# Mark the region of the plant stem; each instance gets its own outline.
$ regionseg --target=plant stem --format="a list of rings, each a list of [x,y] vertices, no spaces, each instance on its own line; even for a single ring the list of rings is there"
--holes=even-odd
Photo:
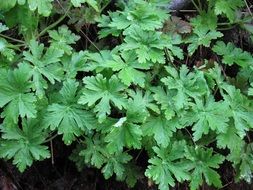
[[[44,143],[50,142],[51,141],[59,135],[57,134],[54,135],[45,140]]]
[[[0,34],[0,37],[2,37],[13,41],[16,42],[23,44],[25,44],[25,41],[20,40],[7,36],[3,34]]]
[[[42,36],[49,30],[55,27],[56,26],[68,16],[68,11],[70,10],[71,6],[69,6],[64,15],[59,18],[58,20],[42,30],[38,35],[37,38],[38,38]]]
[[[194,5],[194,6],[199,13],[201,12],[201,10],[197,5],[194,0],[191,0],[193,5]]]

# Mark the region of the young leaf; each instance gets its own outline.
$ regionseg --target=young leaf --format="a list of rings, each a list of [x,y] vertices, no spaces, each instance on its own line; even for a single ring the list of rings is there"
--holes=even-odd
[[[126,31],[130,28],[134,26],[141,29],[150,31],[154,31],[160,28],[164,25],[163,24],[168,17],[169,16],[166,11],[166,10],[161,9],[158,4],[160,3],[152,2],[147,2],[143,0],[135,0],[133,1],[128,1],[128,4],[123,11],[119,11],[111,13],[107,16],[102,15],[102,18],[98,20],[100,21],[99,26],[103,28],[102,29],[99,33],[100,33],[100,37],[104,37],[111,33],[116,36],[118,36],[122,30]]]
[[[238,135],[235,127],[231,126],[230,126],[226,132],[227,133],[220,133],[217,137],[217,146],[220,148],[224,148],[222,149],[229,148],[231,152],[240,152],[243,145],[244,144],[243,141]],[[234,143],[235,142],[237,143]]]
[[[65,53],[69,55],[71,54],[73,49],[73,48],[69,45],[74,44],[80,39],[80,37],[71,32],[66,25],[64,25],[60,27],[59,26],[58,31],[54,30],[52,30],[48,31],[49,35],[52,39],[50,40],[51,44],[52,47],[56,49],[60,49],[64,51]]]
[[[224,14],[226,15],[230,22],[233,22],[235,20],[236,16],[236,10],[237,10],[244,5],[244,2],[240,0],[232,0],[234,1],[226,0],[216,0],[214,10],[217,15]]]
[[[96,126],[96,120],[92,113],[82,109],[82,106],[77,104],[78,97],[77,94],[78,83],[73,80],[68,80],[64,82],[58,98],[60,100],[58,103],[54,103],[48,106],[47,111],[44,117],[44,126],[46,127],[50,126],[50,129],[53,130],[57,129],[59,134],[63,134],[63,141],[68,145],[72,143],[76,136],[80,136],[84,132],[90,130]]]
[[[85,60],[85,55],[86,55],[84,51],[81,51],[77,53],[73,51],[71,56],[66,56],[62,57],[61,61],[63,66],[63,69],[65,73],[65,78],[68,79],[75,79],[78,72],[84,70]]]
[[[184,42],[189,43],[190,43],[188,47],[188,51],[190,55],[194,55],[193,54],[197,49],[198,47],[202,45],[206,47],[210,47],[211,41],[221,37],[224,35],[220,32],[215,30],[210,30],[206,27],[201,27],[203,28],[196,28],[192,31],[194,31],[194,35],[191,36]]]
[[[29,62],[24,64],[30,65],[28,70],[26,70],[32,73],[32,81],[34,85],[34,89],[36,90],[36,94],[41,98],[43,97],[44,93],[44,89],[47,89],[48,85],[46,80],[44,78],[48,79],[52,85],[56,82],[54,81],[60,81],[62,77],[63,72],[62,67],[59,63],[60,59],[58,58],[62,57],[63,53],[64,53],[62,50],[56,49],[52,47],[49,47],[44,55],[43,56],[44,45],[39,43],[34,40],[31,40],[29,46],[30,50],[29,52],[27,51],[23,53],[24,55],[24,59]]]
[[[82,2],[83,3],[86,3],[96,10],[98,13],[99,11],[98,4],[96,0],[71,0],[71,3],[76,7],[81,7]]]
[[[9,30],[9,28],[7,26],[0,22],[0,33],[2,33],[4,31]]]
[[[244,179],[246,182],[251,183],[252,179],[253,165],[253,155],[252,153],[253,147],[252,143],[246,144],[244,143],[242,147],[240,147],[240,149],[238,153],[234,154],[233,152],[229,155],[227,159],[232,162],[233,162],[233,165],[236,170],[236,181],[238,181]]]
[[[214,131],[216,131],[217,134],[221,133],[225,133],[227,131],[229,118],[230,114],[226,112],[229,110],[229,104],[226,102],[222,101],[216,102],[214,101],[214,97],[210,96],[204,101],[196,100],[196,103],[191,105],[192,112],[188,111],[181,120],[190,125],[194,123],[192,128],[194,132],[193,137],[195,141],[200,140],[203,134],[208,134],[210,129]]]
[[[249,96],[253,96],[253,83],[249,84],[252,86],[248,89],[248,94]]]
[[[40,125],[37,121],[28,119],[29,120],[23,119],[22,122],[22,130],[17,125],[12,126],[0,125],[0,129],[2,133],[2,140],[0,144],[0,158],[13,159],[13,165],[17,165],[18,169],[22,172],[26,169],[27,166],[31,166],[34,160],[42,160],[51,156],[46,146],[42,145],[45,141],[45,136]]]
[[[143,64],[149,61],[161,63],[165,63],[164,53],[163,49],[167,46],[166,45],[165,39],[164,41],[161,36],[162,34],[161,32],[153,31],[145,31],[138,27],[132,27],[127,30],[127,33],[124,33],[126,36],[124,40],[125,43],[121,44],[120,49],[123,51],[135,50],[136,53],[138,58],[139,63]]]
[[[117,179],[121,180],[125,177],[124,173],[126,170],[126,163],[128,163],[132,158],[130,155],[124,152],[119,152],[115,154],[110,156],[107,161],[107,162],[102,169],[102,172],[105,178],[106,179],[110,178],[115,172]]]
[[[163,146],[161,147],[165,148],[169,145],[170,141],[170,139],[175,131],[176,130],[175,127],[172,122],[170,122],[161,116],[159,117],[151,117],[143,124],[142,129],[145,137],[146,136],[154,136],[155,141],[156,139],[157,144]]]
[[[82,104],[86,104],[90,107],[95,106],[94,110],[97,114],[99,121],[100,122],[104,121],[107,115],[111,114],[111,107],[110,103],[113,103],[117,108],[121,110],[121,109],[126,107],[126,101],[125,96],[122,92],[126,87],[122,84],[120,82],[118,78],[114,75],[109,79],[104,78],[101,74],[96,74],[98,75],[90,77],[86,77],[82,80],[85,85],[84,90],[83,88],[83,93],[78,102],[78,103]]]
[[[15,56],[15,51],[9,47],[10,45],[4,38],[0,38],[0,51],[1,55],[5,57],[8,61],[13,61]]]
[[[1,116],[6,118],[6,120],[16,123],[18,122],[18,116],[30,118],[35,118],[37,113],[35,104],[37,100],[35,96],[31,91],[32,84],[30,80],[31,74],[28,67],[24,64],[20,64],[18,68],[13,70],[8,70],[1,69],[0,72],[0,107],[4,109]]]
[[[52,4],[50,4],[54,1],[52,0],[27,0],[29,5],[30,10],[35,11],[37,9],[39,14],[40,14],[46,17],[50,15],[52,7]]]
[[[173,119],[171,118],[174,117],[176,113],[175,112],[176,109],[174,103],[173,99],[172,98],[171,99],[172,95],[170,91],[171,90],[166,90],[164,89],[160,86],[157,87],[152,89],[152,92],[154,92],[154,98],[157,102],[157,103],[161,105],[161,108],[164,112],[164,114],[167,120]]]
[[[227,94],[223,93],[223,96],[225,100],[229,105],[230,109],[228,110],[231,112],[235,128],[237,129],[237,134],[242,138],[246,135],[246,131],[247,131],[251,128],[253,128],[253,116],[252,118],[253,110],[250,100],[240,92],[241,91],[237,89],[233,86],[227,85],[225,89],[226,93]]]
[[[110,68],[114,71],[119,71],[118,74],[118,76],[125,85],[130,86],[132,83],[141,87],[144,87],[145,79],[145,74],[140,70],[146,70],[150,68],[150,64],[146,63],[147,64],[139,64],[136,58],[136,54],[134,52],[128,51],[130,52],[122,52],[121,55],[113,55],[113,60],[107,62],[109,68]]]
[[[96,138],[86,138],[85,141],[86,146],[85,150],[84,148],[80,151],[79,156],[85,157],[84,158],[86,163],[89,163],[98,168],[101,168],[103,164],[107,161],[107,157],[105,156],[109,153],[107,153],[105,148],[105,144],[101,143],[104,142],[96,136],[94,137]]]
[[[156,113],[160,114],[160,112],[159,107],[155,104],[154,99],[150,91],[143,92],[139,90],[133,91],[133,90],[129,92],[130,97],[129,105],[132,104],[135,106],[136,110],[133,112],[141,112],[141,111],[145,112],[146,117],[149,116],[149,110],[151,110],[155,112]],[[128,106],[127,110],[130,111],[130,109]],[[138,113],[134,113],[135,116]]]
[[[196,100],[197,99],[198,99],[203,95],[208,93],[208,88],[204,77],[202,72],[198,71],[195,72],[197,73],[189,72],[188,68],[184,65],[180,68],[179,74],[176,69],[172,67],[166,67],[166,71],[168,72],[170,76],[161,79],[161,80],[172,93],[172,94],[176,94],[171,98],[174,100],[174,104],[177,109],[181,109],[185,106],[189,106],[188,105],[192,98]]]
[[[157,155],[147,161],[150,163],[150,164],[145,172],[145,175],[154,181],[154,182],[160,186],[158,186],[160,190],[167,190],[170,186],[174,187],[175,185],[175,181],[173,177],[174,176],[177,180],[177,181],[181,182],[185,180],[189,180],[190,176],[188,172],[188,167],[186,162],[181,160],[184,156],[184,150],[186,145],[184,141],[174,141],[167,149],[155,147],[153,149],[156,154]]]
[[[137,125],[131,122],[126,121],[121,125],[120,126],[115,124],[110,132],[106,135],[105,140],[108,144],[107,147],[109,152],[119,152],[123,150],[123,147],[125,147],[137,149],[141,148],[141,144],[142,132],[139,125]]]
[[[246,67],[252,65],[253,59],[252,55],[249,53],[239,48],[236,48],[233,44],[229,42],[227,45],[223,42],[222,41],[218,41],[212,49],[214,52],[223,57],[222,62],[222,63],[230,65],[233,65],[234,63],[242,67]]]
[[[199,186],[203,184],[203,175],[208,185],[213,185],[218,188],[222,187],[222,182],[221,182],[219,174],[213,169],[215,169],[219,168],[219,165],[224,161],[224,157],[221,155],[217,154],[213,155],[213,151],[212,149],[208,149],[206,150],[202,148],[196,147],[197,148],[192,147],[188,147],[186,148],[186,152],[185,154],[187,159],[189,159],[193,168],[192,176],[190,185],[191,189],[191,190],[195,190],[199,189]]]

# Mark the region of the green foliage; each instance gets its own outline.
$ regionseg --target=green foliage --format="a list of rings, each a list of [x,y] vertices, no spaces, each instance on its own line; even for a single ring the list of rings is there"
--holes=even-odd
[[[36,98],[33,92],[30,92],[32,86],[31,77],[31,73],[30,73],[27,65],[21,63],[18,68],[12,70],[8,70],[2,69],[0,72],[0,77],[1,81],[0,88],[0,107],[4,109],[2,113],[2,117],[4,117],[7,122],[11,122],[18,123],[18,116],[30,118],[35,118],[37,112],[35,102],[36,102]]]
[[[251,182],[253,167],[252,137],[253,121],[253,58],[250,50],[252,43],[243,44],[246,38],[240,44],[227,38],[228,34],[224,31],[248,24],[253,20],[245,14],[242,18],[240,12],[245,4],[243,0],[228,1],[224,0],[195,1],[196,14],[192,15],[190,20],[169,16],[168,0],[138,0],[114,2],[98,0],[18,0],[7,0],[0,3],[0,106],[1,110],[0,139],[0,157],[7,160],[12,160],[14,165],[22,172],[34,162],[49,158],[48,142],[62,141],[56,136],[61,136],[62,140],[70,149],[76,146],[70,158],[74,161],[80,171],[88,166],[100,169],[106,179],[115,176],[117,180],[124,181],[132,188],[140,178],[146,177],[158,185],[159,190],[166,190],[180,183],[184,183],[194,190],[205,184],[218,188],[222,187],[221,173],[224,167],[233,167],[236,181],[243,180]],[[140,161],[149,165],[144,169],[144,164],[139,165]]]
[[[184,64],[180,69],[179,73],[175,68],[171,67],[167,67],[165,68],[166,70],[169,74],[169,76],[161,79],[161,81],[165,84],[169,91],[171,91],[172,95],[173,102],[176,108],[176,109],[180,109],[184,107],[187,107],[192,99],[197,100],[202,96],[208,93],[208,90],[206,82],[204,78],[203,73],[197,71],[196,73],[189,73],[188,69]]]
[[[230,65],[236,64],[242,67],[246,67],[252,63],[253,59],[250,53],[243,51],[239,48],[236,48],[232,43],[228,43],[227,45],[223,42],[222,41],[218,41],[214,47],[212,48],[214,52],[215,52],[223,57],[222,62],[222,63]]]
[[[213,169],[215,169],[219,168],[219,164],[220,164],[224,161],[224,157],[218,154],[213,155],[213,151],[212,149],[208,149],[206,150],[202,148],[196,147],[197,148],[191,147],[187,147],[186,152],[186,158],[190,160],[191,162],[191,167],[194,168],[191,175],[192,176],[190,186],[192,190],[197,190],[201,184],[202,186],[203,181],[203,175],[208,185],[213,185],[218,188],[222,188],[222,185],[219,174]]]
[[[237,10],[244,5],[243,1],[239,0],[230,1],[228,0],[216,0],[214,4],[214,10],[216,15],[224,14],[229,20],[231,22],[233,22],[235,20],[236,16],[235,11]],[[208,0],[211,1],[213,0]]]
[[[167,149],[155,147],[153,147],[153,149],[156,154],[156,156],[150,159],[149,160],[150,165],[148,167],[145,173],[146,176],[154,180],[156,184],[159,184],[159,189],[164,190],[168,189],[168,185],[173,186],[175,186],[175,179],[178,181],[181,182],[185,180],[189,180],[190,176],[188,172],[188,164],[185,160],[181,160],[184,158],[184,154],[185,142],[183,141],[175,141],[174,143],[170,145]],[[175,178],[174,180],[173,175]]]
[[[192,130],[194,131],[193,135],[193,139],[196,141],[200,139],[204,134],[208,134],[210,129],[214,131],[216,131],[217,134],[221,134],[226,132],[228,127],[229,115],[226,110],[229,110],[229,104],[223,101],[215,102],[213,97],[211,96],[202,101],[196,100],[196,104],[192,104],[191,107],[192,111],[190,111],[185,115],[184,116],[183,120],[189,125],[193,126]]]
[[[0,129],[2,133],[2,136],[0,148],[0,157],[9,159],[13,158],[13,164],[17,165],[18,169],[22,172],[29,166],[31,166],[34,160],[42,160],[51,156],[46,145],[42,145],[45,141],[45,135],[42,131],[42,129],[37,121],[32,119],[24,119],[22,122],[22,129],[18,128],[17,125],[4,125],[6,124],[1,125]]]
[[[29,48],[30,50],[23,53],[24,57],[24,58],[27,62],[23,63],[29,67],[28,72],[32,73],[32,76],[33,88],[36,92],[36,93],[40,98],[44,96],[45,91],[43,90],[48,88],[47,82],[45,79],[49,80],[52,85],[56,82],[54,81],[60,81],[62,76],[63,72],[62,68],[59,62],[60,60],[59,58],[63,55],[64,51],[60,49],[56,49],[52,46],[46,50],[46,52],[43,56],[44,46],[45,45],[39,43],[34,40],[31,40],[29,44]]]
[[[58,31],[52,30],[54,31],[48,31],[49,35],[52,40],[51,41],[51,45],[53,48],[58,49],[64,50],[65,53],[69,55],[72,53],[72,47],[69,45],[73,44],[80,39],[80,37],[72,33],[71,32],[68,28],[67,26],[63,26],[58,28]]]
[[[126,88],[124,85],[119,82],[117,77],[114,74],[109,80],[105,78],[100,74],[98,74],[98,75],[90,77],[85,77],[83,80],[84,85],[85,83],[85,88],[83,89],[83,93],[78,102],[78,103],[82,104],[86,104],[90,107],[95,105],[94,110],[97,114],[97,116],[99,120],[99,122],[101,122],[106,119],[106,115],[110,114],[111,112],[111,103],[119,109],[121,110],[122,108],[126,107],[126,102],[125,95],[120,93],[122,91]],[[98,100],[99,100],[99,103],[95,104]]]
[[[76,7],[80,7],[82,3],[86,3],[92,7],[97,11],[99,11],[98,4],[96,0],[71,0],[71,3]]]
[[[71,144],[75,140],[75,136],[79,136],[83,134],[83,132],[90,130],[96,126],[96,120],[92,113],[82,109],[82,106],[78,105],[77,102],[78,98],[77,93],[78,83],[73,80],[64,81],[63,86],[56,98],[58,100],[57,103],[53,103],[48,106],[47,111],[44,117],[44,126],[47,127],[49,126],[52,131],[56,129],[58,130],[58,134],[63,134],[63,141],[67,144]]]
[[[30,10],[33,11],[37,10],[39,14],[40,14],[46,17],[50,15],[52,7],[52,4],[51,4],[53,0],[20,0],[8,0],[10,1],[2,2],[0,6],[0,10],[8,10],[12,8],[16,5],[16,3],[20,5],[23,5],[27,3]]]

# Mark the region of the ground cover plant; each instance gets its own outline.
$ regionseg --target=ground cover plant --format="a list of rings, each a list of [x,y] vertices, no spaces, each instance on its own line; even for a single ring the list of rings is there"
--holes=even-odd
[[[24,172],[36,162],[55,158],[52,144],[60,141],[72,150],[68,159],[75,163],[79,171],[85,171],[89,167],[99,169],[106,180],[113,177],[133,188],[139,180],[147,179],[150,187],[156,185],[159,190],[173,189],[177,184],[185,184],[188,189],[195,190],[206,184],[217,189],[226,187],[222,177],[224,167],[230,168],[233,183],[246,182],[251,184],[253,167],[253,144],[252,140],[253,116],[253,65],[252,48],[253,32],[251,2],[244,0],[192,0],[188,6],[192,11],[174,11],[169,9],[170,0],[141,0],[121,1],[99,0],[10,0],[0,2],[0,100],[1,115],[0,136],[0,156],[3,160],[12,162],[20,172]]]

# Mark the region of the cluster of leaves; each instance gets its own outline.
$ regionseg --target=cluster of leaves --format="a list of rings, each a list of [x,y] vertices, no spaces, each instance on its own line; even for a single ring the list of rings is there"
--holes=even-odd
[[[118,9],[113,12],[103,12],[109,1],[84,0],[58,1],[59,5],[55,5],[52,0],[11,0],[0,3],[0,11],[2,19],[0,26],[0,105],[2,122],[0,126],[0,158],[11,159],[21,172],[37,160],[41,160],[51,157],[47,143],[58,135],[62,136],[62,140],[66,145],[78,144],[70,158],[74,161],[80,170],[87,166],[99,167],[107,180],[114,174],[118,180],[125,180],[130,187],[134,186],[139,177],[144,175],[155,182],[161,190],[165,190],[179,182],[188,181],[191,189],[197,189],[205,182],[218,188],[223,186],[218,170],[225,159],[234,166],[236,180],[251,181],[253,168],[251,135],[253,126],[253,58],[251,53],[244,51],[233,43],[222,41],[223,33],[218,29],[220,19],[225,20],[229,26],[238,24],[240,20],[235,11],[244,6],[244,0],[209,0],[195,8],[200,12],[188,22],[171,16],[165,0],[136,0],[118,2]],[[65,19],[72,21],[71,10],[91,10],[101,16],[96,18],[99,38],[95,43],[88,39],[86,44],[90,42],[90,47],[77,47],[80,36],[76,34],[80,27],[75,31],[70,26],[59,24]],[[196,57],[203,47],[218,59],[209,61],[207,56],[199,58],[203,65],[190,67],[183,63],[190,57]],[[148,168],[139,168],[136,164],[136,160],[129,150],[148,153]],[[232,66],[237,68],[237,73],[232,77],[227,76],[226,69]],[[47,24],[55,14],[63,15],[55,23]],[[105,43],[106,39],[113,39],[117,41],[111,48]],[[27,15],[25,19],[16,19],[19,14]],[[63,13],[56,8],[61,5]]]

